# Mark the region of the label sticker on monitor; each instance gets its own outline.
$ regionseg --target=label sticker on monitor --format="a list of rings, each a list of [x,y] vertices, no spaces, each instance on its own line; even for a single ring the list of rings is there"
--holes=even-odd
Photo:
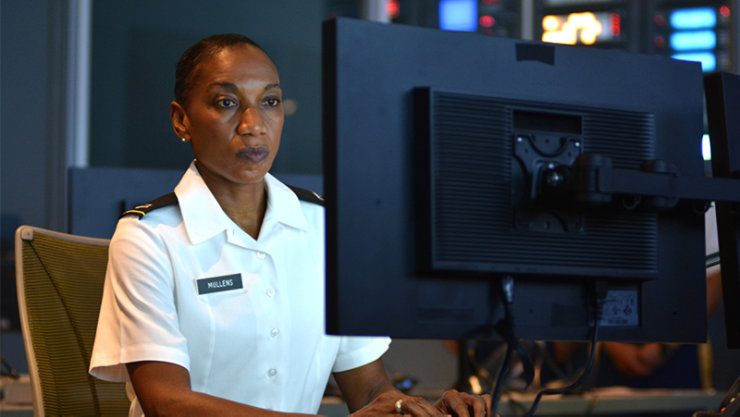
[[[639,325],[639,313],[638,292],[636,288],[631,290],[609,290],[603,308],[602,318],[599,324],[600,326],[615,327],[631,327]]]

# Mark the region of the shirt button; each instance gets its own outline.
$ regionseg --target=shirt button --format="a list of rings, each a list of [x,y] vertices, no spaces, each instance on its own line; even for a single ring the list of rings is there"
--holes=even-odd
[[[277,370],[273,368],[272,368],[268,370],[268,376],[273,377],[277,375]]]
[[[270,333],[271,337],[275,338],[279,336],[280,332],[279,329],[275,328],[273,328]]]
[[[265,253],[261,252],[257,252],[256,256],[257,256],[258,259],[264,259],[266,255]]]
[[[269,297],[274,297],[275,293],[275,290],[272,288],[270,288],[266,290],[266,295]]]

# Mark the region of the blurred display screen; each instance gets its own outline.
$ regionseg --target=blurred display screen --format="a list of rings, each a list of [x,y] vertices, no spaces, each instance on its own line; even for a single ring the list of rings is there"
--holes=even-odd
[[[441,29],[453,31],[468,31],[473,32],[477,30],[478,26],[478,21],[477,0],[441,0],[439,3],[439,25]]]
[[[662,41],[667,47],[671,57],[682,60],[695,61],[701,63],[704,72],[716,71],[718,64],[717,50],[719,46],[718,33],[718,25],[722,12],[729,13],[729,9],[723,8],[717,9],[713,7],[696,7],[675,9],[665,14],[668,19],[662,18],[667,23],[663,37],[667,37],[667,42]],[[658,36],[659,45],[662,38]]]
[[[543,30],[542,41],[553,43],[576,45],[593,45],[599,43],[609,43],[618,41],[622,33],[621,22],[621,15],[616,12],[605,11],[607,12],[583,12],[560,15],[547,15],[542,18],[542,26]]]
[[[673,11],[670,16],[670,23],[671,27],[677,30],[697,29],[712,28],[716,27],[717,21],[716,11],[712,8],[694,8],[692,9],[681,9]]]
[[[613,0],[544,0],[543,3],[546,7],[563,7],[574,6],[591,5],[600,4],[613,3]]]

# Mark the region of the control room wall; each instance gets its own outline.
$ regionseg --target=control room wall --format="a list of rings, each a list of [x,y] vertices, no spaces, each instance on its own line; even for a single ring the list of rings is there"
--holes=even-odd
[[[168,106],[172,98],[175,63],[186,48],[200,39],[214,33],[241,33],[256,40],[271,56],[278,66],[285,97],[295,108],[295,113],[287,112],[280,153],[274,167],[274,171],[308,174],[321,174],[321,77],[321,23],[325,16],[324,2],[289,0],[270,2],[254,0],[219,0],[206,2],[195,0],[133,0],[125,2],[95,2],[93,6],[92,33],[92,74],[90,112],[90,165],[132,167],[184,169],[193,157],[189,147],[178,142],[170,127]]]

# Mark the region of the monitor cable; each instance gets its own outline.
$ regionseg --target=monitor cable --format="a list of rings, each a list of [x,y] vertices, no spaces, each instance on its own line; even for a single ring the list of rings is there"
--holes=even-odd
[[[599,325],[602,316],[603,308],[607,292],[607,286],[606,281],[595,281],[590,287],[589,294],[589,301],[588,305],[590,310],[591,344],[588,360],[582,372],[574,382],[567,386],[560,388],[548,389],[544,389],[538,392],[526,416],[530,417],[534,416],[543,395],[553,395],[569,393],[580,387],[590,373],[593,367],[597,345]]]
[[[524,375],[527,386],[531,384],[534,378],[534,368],[526,352],[515,335],[514,319],[511,309],[513,303],[514,293],[514,279],[510,276],[504,276],[501,280],[501,290],[500,292],[503,303],[504,311],[504,316],[503,320],[499,321],[495,327],[496,331],[506,343],[506,351],[504,359],[496,378],[491,395],[491,407],[492,415],[497,415],[497,409],[505,376],[508,372],[512,356],[516,352],[520,359],[524,370]]]

